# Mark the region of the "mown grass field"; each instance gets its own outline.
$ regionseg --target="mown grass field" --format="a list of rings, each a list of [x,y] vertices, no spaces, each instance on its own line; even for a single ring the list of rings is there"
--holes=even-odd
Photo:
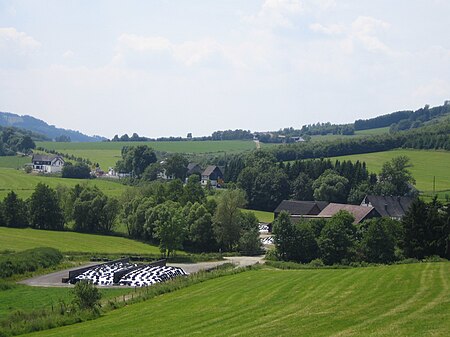
[[[9,168],[18,169],[23,168],[24,164],[31,163],[31,157],[25,156],[0,156],[0,168]]]
[[[18,170],[0,167],[0,201],[12,190],[18,194],[21,198],[28,198],[33,192],[35,187],[39,182],[44,183],[53,188],[59,185],[71,187],[75,186],[77,184],[85,184],[99,187],[107,196],[120,196],[125,189],[130,188],[117,182],[108,180],[94,179],[90,180],[82,179],[71,179],[40,175],[30,174],[25,173],[23,170]]]
[[[147,145],[157,151],[174,153],[197,154],[218,153],[222,152],[227,154],[253,150],[257,147],[254,142],[250,140],[246,141],[240,141],[236,140],[230,141],[225,140],[223,141],[178,141],[144,142],[105,142],[85,143],[81,142],[77,143],[37,142],[36,146],[59,151],[57,152],[72,154],[78,157],[87,158],[95,163],[99,163],[102,169],[106,170],[110,167],[114,167],[116,163],[121,157],[121,149],[125,146]],[[263,147],[271,145],[262,144]]]
[[[330,159],[349,160],[354,161],[358,160],[366,162],[369,171],[379,173],[384,162],[388,161],[397,156],[403,155],[409,157],[413,165],[410,169],[416,181],[416,186],[420,191],[429,192],[433,190],[433,176],[436,180],[436,191],[450,191],[450,152],[446,151],[422,150],[414,150],[400,149],[389,151],[363,154],[335,157]]]
[[[28,228],[22,229],[0,227],[0,244],[1,250],[10,250],[19,251],[39,247],[53,247],[63,252],[101,253],[116,254],[160,254],[159,249],[155,246],[129,239],[121,237],[87,234],[72,232],[63,232],[43,230],[37,230]]]
[[[34,287],[17,284],[11,289],[0,291],[0,320],[10,314],[14,311],[19,310],[28,311],[36,309],[51,309],[52,304],[55,310],[59,310],[59,304],[61,300],[68,304],[72,300],[71,289],[69,288]],[[130,292],[130,288],[121,288],[109,289],[99,289],[104,299],[116,297]]]
[[[249,212],[254,213],[260,222],[264,222],[269,223],[273,221],[274,219],[274,213],[272,212],[263,211],[247,209],[242,209],[243,212]]]
[[[450,329],[450,293],[449,286],[450,262],[347,269],[323,270],[282,270],[266,269],[254,270],[211,280],[110,312],[103,317],[95,320],[37,333],[31,336],[257,336],[447,336]]]

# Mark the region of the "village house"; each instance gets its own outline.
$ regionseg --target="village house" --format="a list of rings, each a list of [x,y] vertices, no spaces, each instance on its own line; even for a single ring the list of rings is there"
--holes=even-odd
[[[366,220],[377,217],[381,217],[381,216],[374,207],[368,206],[363,206],[346,204],[330,203],[317,215],[317,218],[330,218],[340,211],[346,211],[353,215],[355,219],[353,224],[358,224]]]
[[[202,173],[201,176],[201,183],[204,187],[205,186],[210,182],[211,186],[216,187],[220,187],[222,186],[224,181],[224,177],[222,172],[218,166],[213,165],[209,165]]]
[[[414,199],[410,197],[400,196],[383,196],[367,195],[361,203],[361,206],[367,207],[371,207],[375,208],[378,213],[383,217],[389,217],[396,220],[401,220],[410,206]]]
[[[187,171],[186,176],[188,177],[193,174],[197,174],[197,175],[201,176],[203,170],[202,169],[199,165],[200,164],[194,163],[189,163],[187,167]]]
[[[283,200],[274,211],[274,218],[277,218],[280,212],[285,211],[289,213],[292,218],[306,216],[314,215],[318,215],[329,203],[325,201],[309,201],[287,200]]]
[[[32,164],[33,170],[44,173],[56,173],[61,172],[63,167],[65,163],[64,159],[58,155],[51,155],[35,154],[32,158]]]

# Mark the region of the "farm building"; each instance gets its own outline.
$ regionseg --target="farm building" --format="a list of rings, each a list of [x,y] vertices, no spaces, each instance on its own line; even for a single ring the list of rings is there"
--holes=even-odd
[[[354,224],[360,223],[371,218],[379,217],[381,216],[374,207],[370,206],[363,206],[346,204],[330,203],[315,217],[320,218],[330,218],[341,210],[346,211],[353,215],[355,219]]]
[[[40,172],[47,173],[56,173],[61,172],[63,167],[65,163],[64,159],[60,156],[56,155],[50,155],[34,154],[32,160],[33,170]]]
[[[290,215],[294,217],[303,216],[317,215],[330,203],[323,201],[309,201],[287,200],[283,200],[274,211],[274,218],[277,218],[280,212],[287,211]]]
[[[216,187],[220,187],[223,183],[224,179],[223,174],[219,167],[214,165],[210,165],[202,172],[201,177],[201,183],[204,187],[205,186],[210,182],[211,186]]]
[[[199,176],[201,175],[203,171],[199,164],[195,163],[189,163],[187,167],[187,171],[186,176],[189,176],[193,174],[198,174]]]
[[[413,201],[413,198],[409,197],[399,196],[383,196],[367,195],[361,203],[361,206],[371,207],[375,208],[378,213],[383,217],[389,217],[398,220],[402,219],[408,209]]]

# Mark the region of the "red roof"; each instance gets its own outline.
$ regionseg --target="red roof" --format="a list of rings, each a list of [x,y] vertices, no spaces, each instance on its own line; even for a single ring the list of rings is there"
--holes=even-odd
[[[372,211],[375,212],[377,211],[373,207],[369,206],[362,206],[345,204],[331,203],[323,209],[318,215],[317,217],[331,217],[337,213],[342,210],[346,211],[352,214],[355,219],[354,223],[356,224],[366,219],[366,218]]]

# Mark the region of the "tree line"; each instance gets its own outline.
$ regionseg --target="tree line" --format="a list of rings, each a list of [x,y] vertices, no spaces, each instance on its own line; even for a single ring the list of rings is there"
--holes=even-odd
[[[235,184],[246,192],[249,207],[255,209],[273,211],[281,201],[286,199],[305,200],[316,200],[343,203],[359,204],[365,195],[369,194],[388,195],[402,195],[413,196],[417,194],[417,190],[413,186],[415,181],[408,169],[411,165],[408,158],[403,156],[397,157],[384,164],[379,175],[369,173],[364,162],[338,161],[327,159],[299,160],[294,162],[278,163],[275,158],[270,152],[256,151],[251,154],[230,159],[225,167],[225,179],[229,187]]]
[[[261,244],[259,238],[258,221],[253,213],[243,213],[240,209],[246,205],[245,193],[237,189],[231,189],[220,194],[217,200],[207,198],[197,176],[193,174],[184,185],[178,178],[167,183],[155,182],[125,193],[118,199],[109,197],[96,187],[84,185],[75,185],[72,189],[62,185],[54,189],[40,182],[28,200],[22,200],[11,190],[0,204],[0,226],[52,230],[70,229],[78,232],[112,234],[119,222],[126,226],[129,237],[159,245],[162,254],[168,257],[181,248],[196,252],[238,251],[254,254],[261,252]]]
[[[26,132],[23,130],[11,127],[5,128],[0,127],[0,156],[9,156],[16,155],[17,152],[28,153],[35,148],[35,144],[31,136],[31,132]]]
[[[440,203],[435,199],[428,203],[416,198],[402,221],[393,220],[389,218],[374,218],[355,225],[353,216],[345,211],[341,211],[328,220],[308,220],[304,219],[293,224],[287,212],[281,212],[273,224],[275,251],[270,254],[274,258],[285,261],[292,261],[302,263],[310,263],[332,265],[337,264],[346,264],[362,262],[377,263],[391,263],[409,258],[422,259],[426,257],[437,256],[448,259],[450,258],[450,204],[444,205]]]

